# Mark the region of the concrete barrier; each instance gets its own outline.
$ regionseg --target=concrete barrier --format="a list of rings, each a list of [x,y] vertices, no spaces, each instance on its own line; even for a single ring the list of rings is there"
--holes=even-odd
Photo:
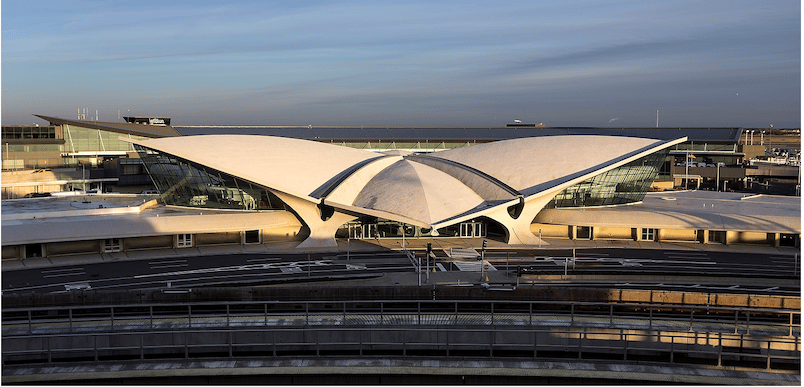
[[[247,287],[225,288],[198,288],[186,293],[164,293],[159,289],[118,291],[76,291],[58,294],[12,294],[2,295],[3,308],[43,307],[81,305],[119,305],[167,302],[250,301],[286,301],[295,300],[328,301],[391,300],[424,300],[435,299],[450,300],[500,300],[623,303],[644,303],[678,305],[757,308],[800,310],[800,297],[738,294],[686,292],[651,290],[631,290],[592,288],[553,287],[539,288],[521,287],[509,292],[490,292],[480,287],[422,286],[380,286],[352,287],[318,286],[311,285],[302,287]]]

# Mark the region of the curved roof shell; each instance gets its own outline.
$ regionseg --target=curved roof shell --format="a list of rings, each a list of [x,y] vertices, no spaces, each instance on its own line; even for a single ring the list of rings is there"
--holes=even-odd
[[[469,147],[451,149],[433,154],[433,156],[454,161],[479,170],[498,179],[513,188],[521,192],[531,191],[534,187],[605,164],[620,157],[661,142],[654,139],[599,136],[555,136],[507,140],[476,145]]]
[[[142,142],[132,142],[192,161],[253,182],[268,187],[305,199],[314,200],[313,192],[331,180],[348,171],[355,166],[372,159],[382,156],[372,152],[310,141],[278,137],[239,135],[205,135],[155,139]]]
[[[365,214],[424,225],[444,225],[459,216],[464,217],[553,189],[616,167],[634,158],[669,146],[683,140],[666,141],[641,138],[599,136],[563,136],[516,139],[476,145],[424,155],[387,155],[325,143],[279,137],[239,135],[208,135],[158,139],[143,141],[129,140],[137,144],[189,160],[314,203],[324,202],[352,213],[365,210]]]
[[[365,185],[354,201],[353,206],[392,213],[418,220],[426,224],[430,224],[470,210],[482,204],[484,200],[468,187],[446,173],[419,163],[404,160],[400,160],[379,173]]]

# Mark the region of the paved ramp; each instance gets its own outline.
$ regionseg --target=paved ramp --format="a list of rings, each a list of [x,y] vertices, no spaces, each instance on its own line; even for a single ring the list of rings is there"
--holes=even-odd
[[[448,249],[442,249],[448,257],[455,259],[476,259],[481,255],[475,249],[471,248],[458,248],[452,247]]]
[[[481,265],[483,264],[487,265],[484,271],[496,271],[497,269],[491,264],[487,261],[473,261],[469,262],[452,262],[460,271],[481,272]]]

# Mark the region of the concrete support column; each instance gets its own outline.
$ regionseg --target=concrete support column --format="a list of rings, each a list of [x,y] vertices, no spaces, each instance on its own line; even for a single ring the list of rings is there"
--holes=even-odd
[[[341,225],[352,220],[357,219],[357,217],[336,212],[330,218],[325,221],[321,219],[321,214],[317,204],[279,191],[271,191],[275,194],[286,204],[291,207],[302,223],[310,230],[310,235],[296,248],[336,247],[335,233]]]
[[[771,246],[778,247],[780,246],[780,234],[778,233],[768,233],[768,242]]]
[[[533,233],[530,228],[532,222],[535,217],[550,200],[553,195],[544,195],[525,203],[521,213],[517,219],[513,219],[504,206],[486,215],[488,217],[500,223],[506,230],[508,234],[508,244],[517,245],[545,245],[546,243]]]

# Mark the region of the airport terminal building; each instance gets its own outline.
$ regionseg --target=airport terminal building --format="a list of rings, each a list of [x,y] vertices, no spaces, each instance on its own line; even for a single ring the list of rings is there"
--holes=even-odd
[[[655,139],[640,137],[573,134],[508,139],[426,153],[399,150],[377,151],[287,137],[240,135],[166,136],[150,139],[119,137],[133,148],[160,194],[132,197],[115,201],[98,196],[30,199],[51,204],[36,212],[23,208],[21,199],[3,202],[3,259],[95,253],[121,253],[152,249],[291,242],[298,248],[326,248],[337,246],[338,240],[402,238],[486,238],[512,245],[549,244],[550,238],[798,246],[800,242],[800,205],[798,198],[688,191],[647,194],[668,155],[688,138]]]

